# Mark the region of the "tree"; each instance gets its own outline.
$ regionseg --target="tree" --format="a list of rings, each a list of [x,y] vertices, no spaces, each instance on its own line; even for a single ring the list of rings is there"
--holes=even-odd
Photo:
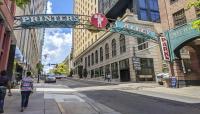
[[[43,67],[44,67],[41,62],[42,61],[39,61],[36,66],[38,75],[38,81],[37,81],[39,84],[39,80],[42,70],[43,72]]]
[[[32,1],[30,0],[12,0],[10,1],[15,1],[17,6],[23,9],[23,7],[24,9],[26,5]]]
[[[61,64],[55,65],[57,66],[53,69],[52,70],[52,71],[54,74],[63,75],[61,74],[68,75],[69,74],[68,65],[64,63],[59,63]]]
[[[190,2],[188,5],[189,10],[192,6],[193,7],[200,9],[200,0],[196,0],[198,1]],[[199,19],[197,20],[196,20],[192,23],[192,27],[196,29],[200,30],[200,19]],[[199,13],[200,13],[200,12],[199,11]]]

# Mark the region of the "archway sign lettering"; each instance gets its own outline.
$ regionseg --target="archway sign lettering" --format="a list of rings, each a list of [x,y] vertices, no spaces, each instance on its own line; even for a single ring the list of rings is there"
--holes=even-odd
[[[145,27],[141,27],[140,25],[129,23],[118,20],[113,24],[113,23],[109,25],[108,24],[109,20],[103,14],[99,13],[98,13],[91,16],[80,15],[72,14],[46,14],[32,15],[16,16],[15,19],[15,23],[14,28],[15,30],[20,29],[24,29],[43,28],[66,28],[83,29],[87,29],[92,32],[105,31],[111,32],[115,32],[136,37],[139,38],[152,39],[157,40],[157,34],[153,31]],[[109,26],[109,28],[105,28],[108,26]]]

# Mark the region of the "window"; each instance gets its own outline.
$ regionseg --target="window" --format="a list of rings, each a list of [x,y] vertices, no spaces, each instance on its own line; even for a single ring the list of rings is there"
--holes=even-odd
[[[105,46],[105,53],[106,59],[109,59],[109,47],[108,42]]]
[[[98,51],[96,49],[95,56],[95,61],[97,65],[98,62]]]
[[[154,74],[154,70],[153,59],[151,58],[140,58],[141,68],[140,72],[139,70],[139,75],[153,75]]]
[[[158,0],[138,0],[139,5],[138,6],[138,16],[139,20],[147,21],[156,22],[160,22],[159,8],[158,4]]]
[[[101,67],[99,68],[100,72],[99,70],[100,76],[104,76],[104,67]]]
[[[186,19],[185,13],[184,9],[182,9],[177,12],[173,14],[174,24],[175,28],[177,26],[179,26],[186,23],[187,22]]]
[[[143,38],[137,38],[138,44],[138,50],[142,50],[148,48],[148,42],[145,42],[147,41]]]
[[[85,68],[87,68],[87,57],[85,57]]]
[[[178,1],[179,0],[170,0],[171,5],[172,4]]]
[[[114,38],[112,41],[112,57],[116,56],[117,53],[116,48],[116,40]]]
[[[92,60],[92,65],[94,65],[94,54],[93,52],[91,56]]]
[[[95,77],[99,77],[100,76],[99,73],[99,69],[97,69],[99,68],[95,69]]]
[[[111,66],[112,78],[115,79],[119,78],[118,73],[118,63],[116,62],[114,63],[112,63]]]
[[[120,37],[120,53],[122,53],[126,52],[126,47],[125,40],[125,36],[121,34]]]
[[[90,54],[88,57],[88,66],[90,66]]]
[[[120,70],[125,69],[129,69],[129,59],[126,59],[121,61],[120,62],[119,64]]]
[[[103,48],[101,46],[100,51],[100,61],[103,61]]]
[[[105,66],[105,75],[111,74],[110,73],[110,64],[109,64]]]

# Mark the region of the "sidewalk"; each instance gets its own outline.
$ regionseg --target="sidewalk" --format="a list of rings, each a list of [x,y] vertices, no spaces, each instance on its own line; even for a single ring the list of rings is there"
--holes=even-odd
[[[33,93],[30,97],[29,106],[23,111],[25,112],[20,112],[21,97],[20,93],[18,89],[14,89],[13,91],[12,89],[12,96],[6,96],[4,110],[4,114],[61,114],[60,110],[59,110],[58,106],[54,100],[44,99],[44,92],[38,92]]]

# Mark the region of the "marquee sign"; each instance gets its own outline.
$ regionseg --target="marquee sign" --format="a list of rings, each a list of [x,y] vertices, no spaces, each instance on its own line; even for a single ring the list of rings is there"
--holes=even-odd
[[[165,35],[169,44],[169,48],[171,59],[172,60],[174,60],[176,56],[175,53],[175,51],[178,47],[179,49],[181,45],[185,43],[187,43],[187,41],[191,41],[189,40],[196,38],[200,36],[200,32],[197,30],[193,28],[192,27],[192,22],[190,22],[186,24],[173,29],[169,30],[165,32]]]
[[[164,37],[160,37],[161,44],[163,56],[163,59],[167,61],[170,61],[170,53],[169,52],[167,39]]]
[[[23,28],[59,28],[57,27],[62,28],[71,28],[78,24],[79,24],[80,20],[78,16],[73,14],[42,14],[40,15],[34,15],[20,16],[16,16],[15,19],[16,20],[20,21],[20,25],[19,26]]]
[[[128,23],[122,21],[118,21],[118,19],[115,23],[115,25],[111,28],[111,32],[120,32],[118,33],[134,36],[140,38],[155,39],[157,38],[156,33],[147,28],[143,27],[140,26],[136,24]]]
[[[107,18],[105,17],[106,16],[100,13],[96,13],[98,14],[94,14],[91,18],[91,22],[90,20],[91,25],[92,25],[98,29],[100,29],[105,28],[108,22]]]

